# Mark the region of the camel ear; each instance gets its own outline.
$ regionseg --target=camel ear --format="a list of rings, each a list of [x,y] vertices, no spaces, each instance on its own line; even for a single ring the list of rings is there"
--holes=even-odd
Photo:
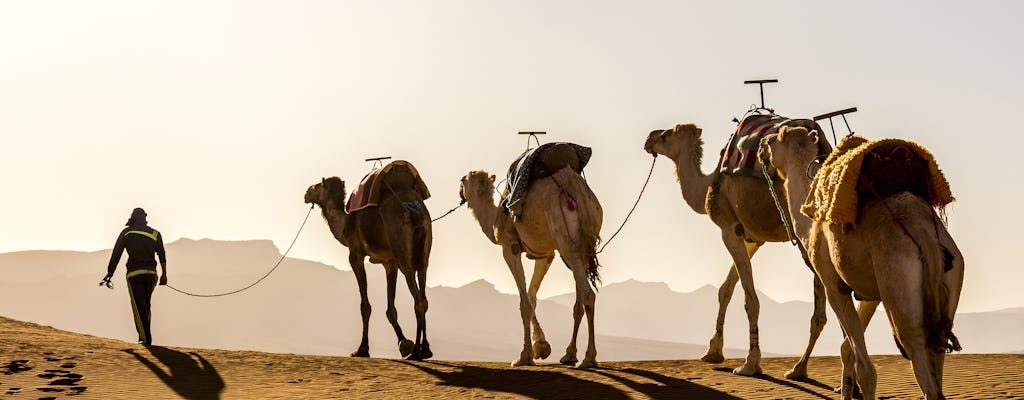
[[[811,136],[812,140],[813,143],[818,144],[820,143],[821,136],[820,134],[817,130],[813,130],[808,134]]]
[[[326,184],[326,178],[324,177],[322,177],[321,184],[327,185]]]
[[[695,126],[694,128],[695,130],[695,134],[698,138],[701,137],[702,131],[702,129],[698,127]]]
[[[492,174],[489,177],[490,182],[493,184],[495,182],[496,176]]]

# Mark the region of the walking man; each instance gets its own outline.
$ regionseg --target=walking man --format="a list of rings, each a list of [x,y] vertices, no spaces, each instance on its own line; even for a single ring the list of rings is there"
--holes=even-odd
[[[157,265],[154,254],[158,256],[162,272],[159,276],[159,285],[167,285],[166,257],[161,233],[147,225],[146,214],[142,208],[135,208],[116,241],[108,266],[107,273],[101,283],[110,286],[110,281],[123,253],[126,248],[129,255],[126,265],[127,273],[127,284],[132,305],[135,324],[139,335],[139,343],[146,345],[152,344],[152,337],[150,325],[151,315],[150,309],[152,294],[158,281]]]

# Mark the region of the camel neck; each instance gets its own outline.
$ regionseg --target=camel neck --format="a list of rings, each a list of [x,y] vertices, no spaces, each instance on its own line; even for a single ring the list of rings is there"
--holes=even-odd
[[[494,228],[495,220],[499,211],[497,205],[495,205],[492,198],[481,197],[477,198],[467,199],[467,204],[475,218],[478,222],[482,231],[493,244],[498,244],[494,234]]]
[[[343,235],[344,227],[348,217],[348,213],[345,212],[344,203],[339,204],[332,201],[330,203],[321,205],[321,213],[326,221],[333,236],[344,245],[349,246]]]
[[[801,209],[804,201],[807,197],[810,189],[811,180],[807,178],[805,170],[800,168],[791,168],[788,172],[783,184],[785,199],[781,199],[787,203],[789,213],[792,219],[794,233],[798,239],[807,246],[810,235],[811,226],[813,221],[808,217],[802,213]]]
[[[705,175],[701,170],[701,160],[693,154],[687,154],[684,152],[672,157],[676,167],[676,172],[682,195],[685,201],[693,210],[699,214],[707,214],[705,204],[708,191],[713,179],[714,175]]]

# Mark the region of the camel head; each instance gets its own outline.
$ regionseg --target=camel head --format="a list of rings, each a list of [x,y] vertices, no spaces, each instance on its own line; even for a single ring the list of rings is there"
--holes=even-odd
[[[644,147],[645,151],[655,156],[659,154],[673,158],[684,152],[693,152],[695,148],[697,153],[697,158],[700,158],[703,146],[701,135],[702,130],[694,124],[680,124],[669,130],[655,130],[650,133]]]
[[[803,170],[819,156],[821,147],[819,143],[825,140],[817,130],[809,131],[803,127],[790,127],[782,126],[777,134],[769,136],[763,139],[759,147],[758,156],[762,162],[774,167],[781,178],[786,179],[788,172],[794,168]]]
[[[488,199],[493,202],[495,176],[484,171],[477,171],[470,172],[461,179],[460,190],[460,198],[463,200],[482,198]]]
[[[304,202],[307,204],[316,204],[322,207],[334,200],[342,207],[345,195],[345,186],[344,181],[337,177],[331,177],[329,178],[322,178],[321,182],[310,186],[305,193]]]

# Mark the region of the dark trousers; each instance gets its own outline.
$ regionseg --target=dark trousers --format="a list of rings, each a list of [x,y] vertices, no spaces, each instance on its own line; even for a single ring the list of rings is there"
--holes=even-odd
[[[152,337],[150,325],[151,317],[151,300],[152,294],[157,284],[158,276],[155,270],[142,269],[129,272],[127,278],[129,293],[133,310],[134,321],[139,335],[139,342],[147,345],[152,344]]]

